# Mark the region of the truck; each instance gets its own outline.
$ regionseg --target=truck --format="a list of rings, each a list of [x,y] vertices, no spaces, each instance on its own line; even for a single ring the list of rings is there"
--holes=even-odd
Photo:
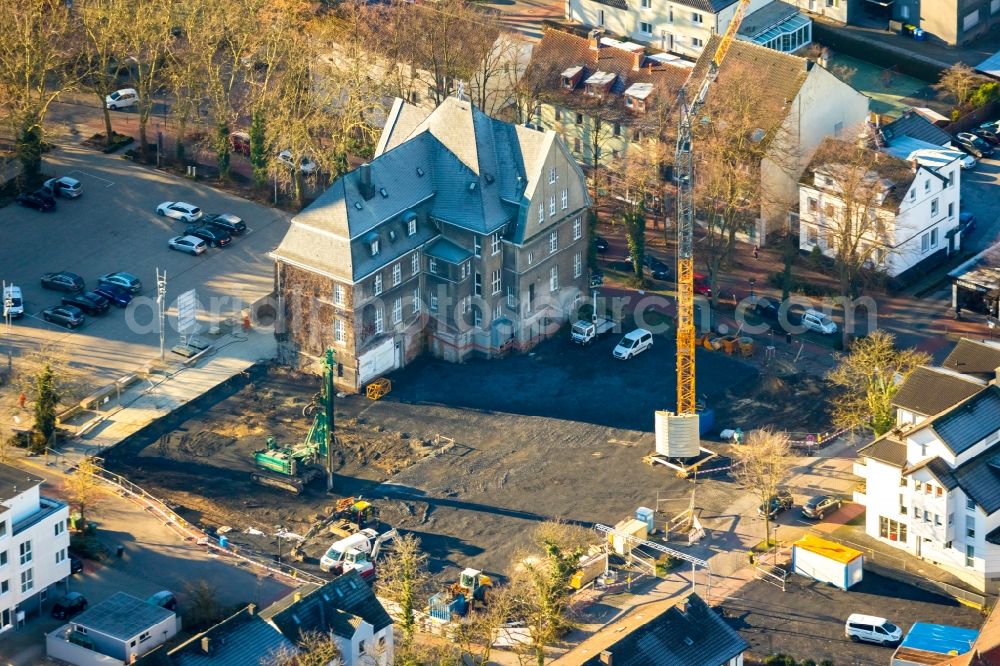
[[[379,535],[374,529],[366,528],[350,536],[334,542],[322,557],[320,561],[320,567],[322,571],[338,575],[353,570],[358,570],[365,579],[374,574],[374,561],[380,552],[382,544],[396,537],[398,533],[393,529]]]
[[[615,327],[616,323],[613,319],[597,315],[597,290],[593,292],[593,313],[590,320],[579,320],[572,325],[571,332],[571,340],[575,343],[582,345],[589,345],[598,337],[608,332],[612,331]]]

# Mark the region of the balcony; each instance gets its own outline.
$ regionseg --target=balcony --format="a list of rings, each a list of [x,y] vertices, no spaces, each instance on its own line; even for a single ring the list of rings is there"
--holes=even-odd
[[[63,509],[67,508],[67,505],[57,500],[42,496],[39,503],[40,509],[27,517],[13,524],[12,529],[13,535],[16,536],[21,533],[57,513]]]

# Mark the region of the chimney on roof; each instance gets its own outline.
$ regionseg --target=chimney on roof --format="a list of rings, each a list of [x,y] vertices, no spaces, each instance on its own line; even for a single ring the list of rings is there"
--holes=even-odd
[[[590,31],[588,37],[590,44],[590,50],[599,50],[601,47],[601,38],[603,34],[603,30],[594,28]]]
[[[606,666],[613,666],[613,657],[612,653],[608,650],[604,650],[599,654],[600,663]]]
[[[364,163],[359,168],[359,190],[364,199],[371,199],[374,195],[374,188],[372,184],[370,167],[370,163]]]
[[[632,51],[633,59],[633,65],[632,69],[635,71],[640,71],[642,68],[643,61],[645,57],[644,50],[638,50],[633,52]]]
[[[247,607],[247,611],[250,616],[254,616],[256,612],[256,604],[250,603]]]
[[[203,653],[207,655],[211,654],[211,639],[207,636],[203,636],[200,641],[200,646]]]

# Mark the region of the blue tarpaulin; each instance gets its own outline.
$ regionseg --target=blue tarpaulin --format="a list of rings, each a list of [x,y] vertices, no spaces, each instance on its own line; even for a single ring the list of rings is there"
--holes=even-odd
[[[979,635],[979,631],[951,626],[919,622],[914,624],[902,642],[900,646],[918,650],[945,655],[950,654],[963,654],[969,651]]]

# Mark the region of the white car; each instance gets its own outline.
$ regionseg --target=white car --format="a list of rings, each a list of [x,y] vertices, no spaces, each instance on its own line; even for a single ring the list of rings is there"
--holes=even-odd
[[[169,249],[185,252],[194,255],[199,255],[206,251],[207,247],[206,243],[201,239],[194,236],[184,235],[186,236],[178,236],[171,238],[168,242]]]
[[[137,104],[140,99],[136,90],[132,88],[127,88],[113,92],[106,96],[106,105],[109,110],[116,110],[133,106]]]
[[[184,202],[179,201],[175,202],[165,202],[160,204],[156,209],[157,214],[190,223],[195,222],[202,218],[203,213],[200,208],[191,204]]]
[[[313,173],[318,169],[318,165],[308,157],[304,156],[300,160],[300,169],[302,173],[309,175]],[[279,162],[290,168],[293,168],[295,164],[290,150],[283,150],[278,154],[277,159]]]
[[[4,289],[2,307],[3,315],[12,319],[21,318],[24,314],[24,306],[21,288],[15,285],[8,284]]]
[[[818,311],[812,309],[808,309],[803,313],[801,322],[803,327],[827,335],[831,335],[837,332],[837,325],[826,315]]]
[[[44,189],[54,196],[60,196],[66,198],[76,198],[82,195],[82,186],[81,182],[73,178],[65,176],[46,180],[43,185]]]
[[[976,168],[977,162],[976,158],[971,155],[963,153],[961,160],[961,168],[965,170]]]
[[[645,329],[640,328],[627,333],[613,350],[613,357],[620,360],[627,360],[653,346],[653,342],[652,333]]]

